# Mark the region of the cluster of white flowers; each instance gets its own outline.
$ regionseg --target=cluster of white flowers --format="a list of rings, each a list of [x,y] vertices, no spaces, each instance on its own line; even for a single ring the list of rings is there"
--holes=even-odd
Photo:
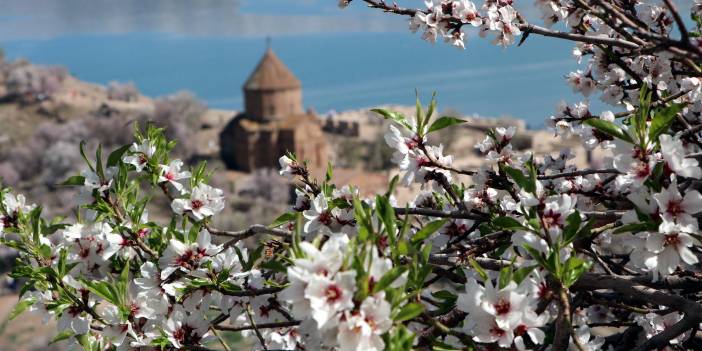
[[[458,296],[457,305],[459,309],[468,313],[465,329],[467,333],[474,336],[475,341],[483,343],[496,343],[501,347],[508,348],[513,345],[519,350],[526,350],[526,337],[534,344],[540,344],[544,342],[545,334],[540,328],[544,327],[550,319],[548,311],[540,314],[535,313],[540,298],[539,282],[531,280],[526,280],[519,285],[513,281],[501,288],[497,287],[488,279],[481,285],[474,279],[469,279],[466,285],[466,291]]]
[[[0,238],[3,238],[5,233],[5,229],[16,227],[18,218],[17,218],[20,213],[27,213],[33,210],[36,206],[33,204],[27,204],[24,195],[20,194],[16,195],[9,193],[5,193],[2,198],[2,203],[5,209],[5,213],[0,214]]]
[[[511,5],[511,1],[486,1],[481,8],[482,15],[478,10],[473,2],[469,0],[425,0],[426,11],[418,10],[410,21],[410,29],[413,33],[419,30],[423,31],[422,39],[434,43],[438,38],[442,38],[448,43],[458,48],[465,49],[465,34],[462,29],[463,24],[479,28],[481,37],[490,33],[495,33],[496,37],[494,43],[503,47],[512,44],[517,36],[522,33],[517,24],[518,15],[516,11]]]
[[[306,241],[300,244],[304,256],[294,260],[294,265],[288,268],[288,279],[291,285],[282,292],[280,298],[291,305],[293,314],[303,320],[303,325],[316,326],[310,331],[316,334],[311,340],[315,340],[318,344],[306,346],[318,349],[322,346],[331,348],[337,346],[342,350],[367,350],[378,351],[384,349],[385,344],[381,337],[385,333],[392,327],[392,321],[390,317],[391,307],[382,291],[367,297],[358,303],[354,298],[356,290],[356,271],[343,268],[348,261],[347,257],[349,238],[344,234],[336,234],[329,237],[320,250]],[[373,254],[369,258],[371,276],[369,281],[376,282],[393,267],[389,260],[378,257],[377,251],[372,248]]]
[[[400,129],[394,126],[390,126],[390,132],[385,134],[385,141],[394,151],[392,158],[392,162],[398,165],[401,172],[404,172],[401,180],[403,184],[409,185],[415,182],[423,184],[433,179],[434,174],[439,174],[445,177],[449,182],[451,179],[451,173],[446,169],[452,166],[453,161],[453,157],[443,155],[443,145],[434,146],[428,145],[425,135],[426,131],[417,129],[417,124],[415,120],[411,120],[410,130]]]

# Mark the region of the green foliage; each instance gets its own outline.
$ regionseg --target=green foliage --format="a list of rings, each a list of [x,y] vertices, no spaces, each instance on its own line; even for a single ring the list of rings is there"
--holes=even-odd
[[[496,228],[504,230],[521,230],[526,228],[518,221],[511,217],[503,216],[502,217],[498,217],[492,220],[491,224]]]
[[[441,228],[447,223],[448,220],[442,219],[440,220],[436,220],[428,223],[415,234],[412,239],[412,243],[415,244],[425,240]]]
[[[454,125],[461,124],[467,122],[467,121],[460,119],[452,117],[443,116],[433,122],[429,128],[428,133],[431,133]]]
[[[411,129],[411,128],[406,118],[403,114],[399,112],[391,111],[384,109],[371,109],[372,112],[375,112],[379,114],[385,119],[389,120],[394,121],[404,126],[409,129]]]
[[[611,122],[602,119],[594,118],[589,118],[584,123],[598,130],[603,133],[618,139],[629,142],[629,143],[633,143],[633,139],[624,131],[617,125]]]
[[[649,132],[649,140],[653,141],[657,141],[659,136],[669,130],[671,126],[675,120],[676,115],[682,110],[682,106],[678,104],[672,104],[674,105],[667,106],[661,109],[656,110],[653,114],[651,121]]]
[[[424,310],[424,306],[418,303],[409,303],[403,307],[392,319],[398,322],[402,322],[413,319],[421,314]]]
[[[271,228],[276,228],[293,221],[297,218],[297,213],[295,212],[286,212],[275,219],[268,227]]]

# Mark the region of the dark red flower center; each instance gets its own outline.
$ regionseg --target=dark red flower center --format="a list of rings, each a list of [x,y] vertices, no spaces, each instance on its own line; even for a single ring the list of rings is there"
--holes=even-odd
[[[201,208],[204,206],[204,202],[202,200],[194,199],[196,200],[191,200],[191,206],[193,210],[196,210]]]
[[[500,328],[495,324],[494,323],[490,330],[490,333],[495,336],[500,337],[501,337],[505,334],[505,330],[504,330]]]
[[[342,298],[343,294],[342,290],[336,285],[332,284],[326,288],[325,295],[327,299],[327,302],[332,303],[336,302]]]
[[[670,234],[665,236],[664,245],[665,246],[670,246],[677,247],[681,242],[678,234]]]
[[[332,223],[333,215],[332,217],[331,211],[327,211],[329,210],[321,212],[318,217],[318,221],[326,226],[330,226]]]
[[[667,211],[671,216],[676,217],[681,214],[685,213],[684,209],[682,205],[682,201],[678,200],[670,200],[667,205]]]
[[[503,315],[509,313],[511,309],[511,305],[509,301],[504,299],[505,298],[502,298],[498,300],[498,301],[494,306],[497,315]]]

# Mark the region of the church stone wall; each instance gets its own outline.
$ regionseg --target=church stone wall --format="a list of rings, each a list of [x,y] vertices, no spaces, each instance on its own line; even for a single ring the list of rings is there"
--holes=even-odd
[[[301,89],[293,88],[294,89],[276,90],[244,90],[246,114],[259,121],[267,121],[284,119],[287,116],[300,114],[303,112],[302,99],[302,94]]]

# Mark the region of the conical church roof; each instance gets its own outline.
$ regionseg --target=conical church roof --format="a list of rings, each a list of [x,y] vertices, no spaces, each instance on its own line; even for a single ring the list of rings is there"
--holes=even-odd
[[[277,56],[272,49],[268,48],[261,60],[244,85],[244,90],[275,90],[301,88],[301,83],[283,62]]]

